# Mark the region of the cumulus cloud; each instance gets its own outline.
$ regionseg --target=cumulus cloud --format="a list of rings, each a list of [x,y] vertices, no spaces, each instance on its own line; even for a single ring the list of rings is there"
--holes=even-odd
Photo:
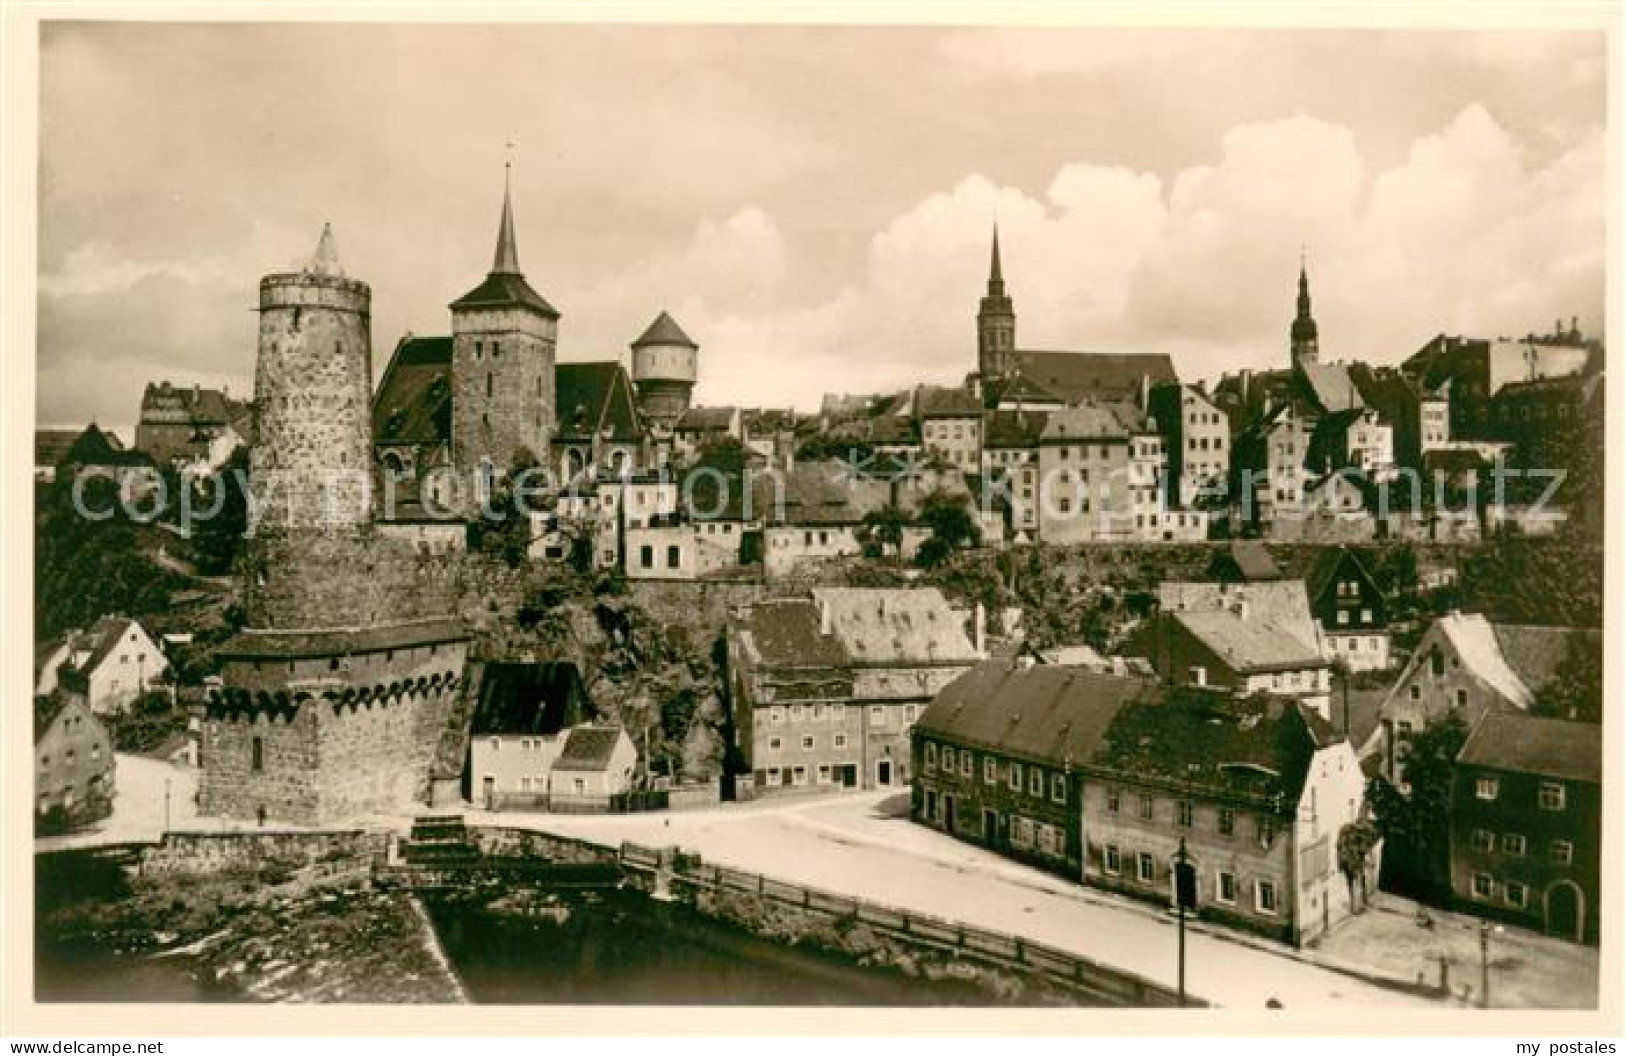
[[[199,260],[144,260],[123,258],[113,247],[101,242],[90,242],[69,251],[59,269],[39,276],[39,292],[46,297],[85,296],[126,291],[147,278],[168,277],[189,284],[217,283],[227,276],[224,258],[215,257]]]
[[[1211,378],[1223,370],[1283,366],[1300,249],[1306,245],[1325,355],[1391,364],[1437,332],[1524,333],[1576,313],[1597,330],[1603,301],[1604,146],[1600,128],[1549,163],[1537,164],[1490,112],[1475,104],[1414,144],[1400,163],[1374,170],[1350,130],[1308,115],[1235,126],[1223,137],[1213,161],[1181,170],[1166,184],[1152,173],[1080,162],[1063,166],[1040,195],[974,175],[913,205],[871,236],[863,271],[821,303],[795,304],[789,277],[806,262],[792,259],[771,218],[751,210],[720,224],[702,224],[684,251],[630,273],[617,290],[650,280],[687,281],[683,323],[703,346],[701,397],[716,402],[813,403],[820,392],[893,387],[918,379],[955,382],[975,366],[974,312],[986,277],[989,231],[997,219],[1024,347],[1169,351],[1184,375]]]

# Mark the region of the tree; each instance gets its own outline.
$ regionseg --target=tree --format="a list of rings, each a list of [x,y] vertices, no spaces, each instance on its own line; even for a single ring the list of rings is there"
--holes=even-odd
[[[1600,647],[1585,634],[1575,633],[1570,636],[1566,653],[1550,680],[1538,691],[1531,707],[1531,713],[1538,716],[1596,723],[1602,722],[1602,660]]]
[[[1349,886],[1351,912],[1361,912],[1369,902],[1369,883],[1372,855],[1382,838],[1377,826],[1368,819],[1363,818],[1342,828],[1338,835],[1337,850],[1339,868]]]
[[[806,462],[829,461],[841,461],[859,465],[866,465],[873,461],[877,453],[873,445],[867,441],[859,439],[818,435],[804,442],[796,451],[796,460]]]
[[[889,503],[866,514],[859,535],[865,557],[876,558],[883,556],[888,552],[896,553],[900,552],[904,529],[908,519],[896,505]]]
[[[1394,887],[1425,901],[1444,903],[1449,897],[1449,823],[1454,762],[1468,736],[1467,726],[1457,713],[1452,712],[1408,741],[1409,749],[1404,758],[1404,774],[1410,788],[1408,796],[1381,778],[1373,779],[1369,792],[1376,826],[1387,844],[1383,860]]]
[[[194,489],[193,508],[200,511],[214,510],[217,500],[220,506],[211,517],[200,518],[193,527],[193,549],[199,570],[206,574],[223,575],[231,572],[247,528],[248,497],[246,492],[249,470],[249,448],[239,445],[217,473],[197,480],[190,485]]]

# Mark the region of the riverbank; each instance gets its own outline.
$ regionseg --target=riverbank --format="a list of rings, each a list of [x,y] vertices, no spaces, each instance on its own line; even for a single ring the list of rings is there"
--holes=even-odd
[[[36,995],[39,1000],[186,1000],[286,1002],[448,1003],[467,1000],[460,983],[445,959],[429,922],[408,891],[374,890],[368,876],[320,886],[297,880],[297,864],[270,853],[253,862],[227,861],[212,870],[138,872],[127,864],[80,851],[37,857],[36,912]]]

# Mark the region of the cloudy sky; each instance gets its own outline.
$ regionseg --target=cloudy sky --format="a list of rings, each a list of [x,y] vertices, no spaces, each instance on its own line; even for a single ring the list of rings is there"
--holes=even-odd
[[[1601,34],[1077,29],[51,24],[41,38],[38,415],[40,424],[132,426],[147,380],[252,388],[257,279],[309,255],[324,220],[333,222],[344,267],[372,285],[375,374],[403,333],[449,333],[447,303],[477,283],[490,264],[509,140],[521,263],[531,283],[561,309],[560,359],[613,359],[665,307],[702,347],[700,401],[813,408],[821,394],[960,380],[974,364],[974,317],[996,216],[1024,348],[1167,351],[1188,378],[1284,364],[1300,246],[1307,246],[1324,357],[1394,363],[1435,333],[1523,334],[1577,314],[1588,333],[1600,331],[1604,301],[1606,56]]]

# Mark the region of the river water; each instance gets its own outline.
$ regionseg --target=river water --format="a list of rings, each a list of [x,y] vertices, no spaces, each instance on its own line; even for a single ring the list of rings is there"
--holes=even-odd
[[[444,950],[472,1000],[480,1004],[781,1005],[917,1006],[991,1004],[994,998],[965,982],[916,980],[892,969],[863,967],[845,959],[775,943],[703,917],[685,906],[654,901],[640,891],[610,890],[558,895],[548,917],[498,911],[464,897],[426,898],[424,903]],[[43,1002],[145,1002],[192,1003],[242,1000],[238,992],[205,977],[191,956],[115,951],[89,941],[65,942],[42,933],[35,944],[36,999]]]
[[[567,895],[556,900],[566,920],[504,914],[457,901],[426,901],[446,953],[474,1002],[485,1004],[782,1005],[922,1006],[992,1004],[994,999],[966,982],[917,980],[892,969],[861,967],[845,959],[775,943],[710,920],[679,904],[657,902],[638,891],[615,890]]]

